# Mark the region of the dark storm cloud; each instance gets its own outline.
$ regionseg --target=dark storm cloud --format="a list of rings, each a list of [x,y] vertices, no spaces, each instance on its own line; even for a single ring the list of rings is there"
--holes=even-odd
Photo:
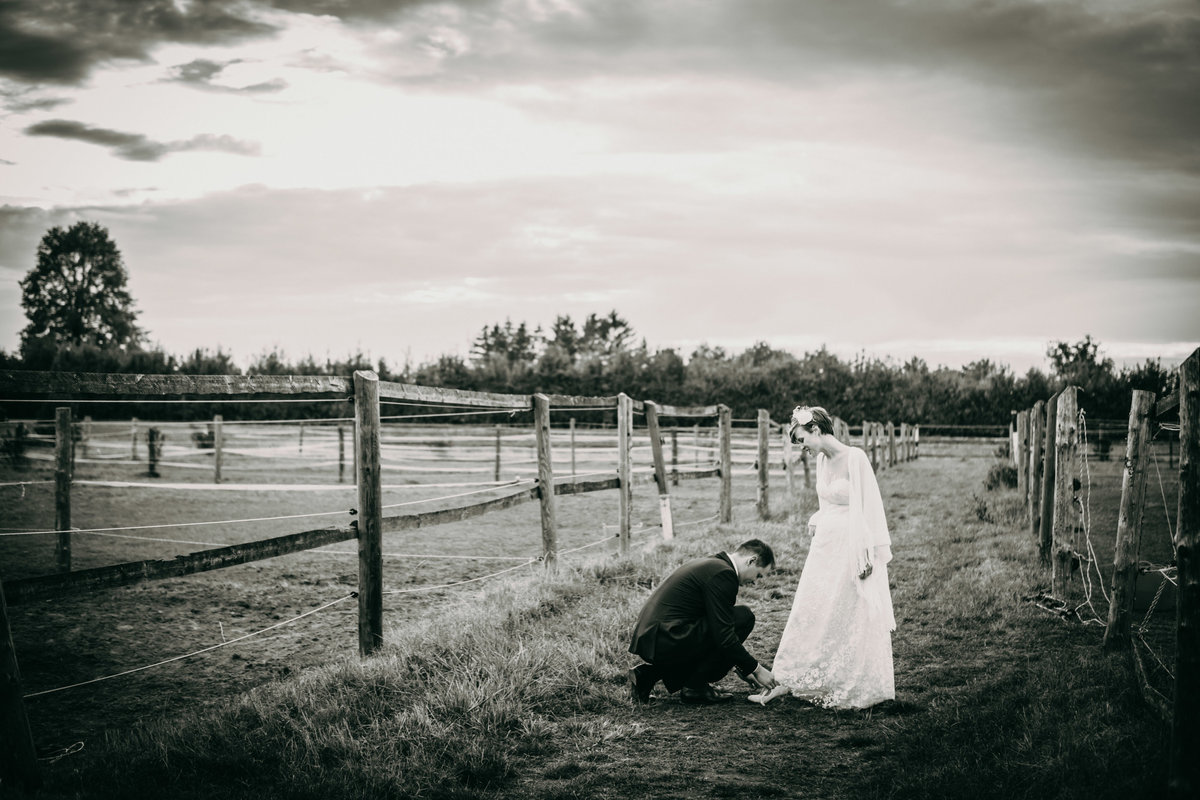
[[[228,66],[241,63],[240,58],[220,63],[205,59],[197,59],[191,62],[173,67],[171,71],[171,76],[166,82],[178,83],[209,91],[239,94],[262,94],[282,91],[288,87],[286,81],[279,79],[238,87],[223,85],[214,82]]]
[[[248,5],[238,0],[214,0],[177,5],[171,0],[7,0],[0,4],[0,75],[24,83],[80,84],[95,65],[114,59],[146,60],[153,46],[170,42],[210,44],[271,34],[276,29],[246,16]]]
[[[146,60],[154,46],[167,43],[218,44],[271,35],[278,29],[257,19],[255,12],[271,8],[307,14],[333,16],[351,23],[373,23],[393,18],[410,8],[428,5],[434,0],[207,0],[178,4],[172,0],[3,0],[0,4],[0,75],[24,83],[81,84],[96,65],[115,59]],[[461,0],[456,4],[472,6],[486,4],[487,0]]]
[[[94,127],[73,120],[47,120],[27,127],[24,131],[27,135],[51,137],[84,142],[107,147],[119,158],[135,161],[158,161],[170,153],[192,151],[218,151],[241,155],[256,155],[260,152],[257,144],[240,141],[225,135],[202,134],[187,140],[166,143],[153,141],[144,135]]]

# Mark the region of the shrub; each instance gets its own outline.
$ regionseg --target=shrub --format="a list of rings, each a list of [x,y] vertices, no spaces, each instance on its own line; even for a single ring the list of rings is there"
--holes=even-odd
[[[1000,487],[1015,488],[1018,483],[1018,477],[1016,467],[1009,463],[1005,463],[1001,462],[993,465],[990,469],[985,479],[985,487],[989,492]]]

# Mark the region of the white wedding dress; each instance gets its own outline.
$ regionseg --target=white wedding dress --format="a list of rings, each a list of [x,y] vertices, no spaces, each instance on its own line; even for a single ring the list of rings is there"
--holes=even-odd
[[[816,484],[820,510],[809,520],[815,531],[792,606],[773,664],[773,676],[794,696],[828,708],[866,708],[895,697],[891,634],[895,627],[886,565],[891,556],[890,542],[877,483],[865,453],[852,447],[848,456],[849,478],[832,478],[824,456],[817,457]],[[871,563],[872,573],[864,580],[858,577],[866,563]]]

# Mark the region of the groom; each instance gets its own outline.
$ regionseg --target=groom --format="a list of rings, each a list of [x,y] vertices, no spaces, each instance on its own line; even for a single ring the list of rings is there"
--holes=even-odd
[[[641,611],[628,650],[646,661],[627,672],[631,697],[636,703],[648,703],[652,687],[661,679],[669,692],[679,691],[682,702],[693,704],[710,704],[729,699],[729,695],[712,687],[735,666],[739,675],[749,683],[768,689],[775,684],[773,675],[745,650],[743,644],[754,626],[755,616],[746,605],[734,605],[739,585],[750,583],[775,566],[772,548],[756,538],[743,543],[735,550],[689,561],[678,568],[657,587]]]

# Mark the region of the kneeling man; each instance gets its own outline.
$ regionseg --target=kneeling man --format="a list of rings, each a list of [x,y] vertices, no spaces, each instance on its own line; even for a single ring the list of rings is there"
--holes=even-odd
[[[748,606],[735,604],[739,585],[750,583],[775,566],[772,548],[756,538],[743,543],[735,550],[689,561],[678,568],[657,587],[641,611],[628,649],[646,661],[628,672],[631,697],[637,703],[648,703],[652,687],[661,679],[669,692],[680,691],[684,703],[709,704],[729,698],[711,686],[735,667],[740,677],[753,685],[768,689],[776,684],[773,675],[742,646],[754,626],[755,616]]]

